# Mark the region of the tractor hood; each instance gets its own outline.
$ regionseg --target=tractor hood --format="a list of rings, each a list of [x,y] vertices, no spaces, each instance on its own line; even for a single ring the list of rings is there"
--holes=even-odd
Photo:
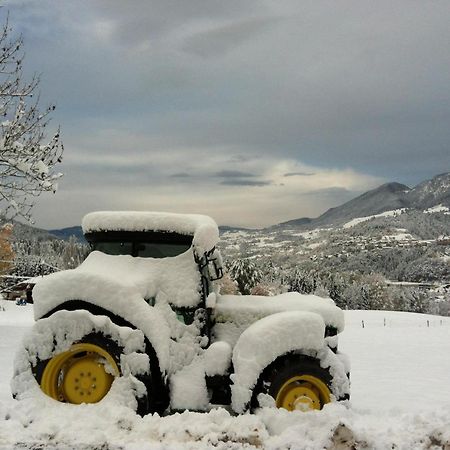
[[[126,255],[109,255],[96,251],[92,252],[78,268],[52,274],[43,278],[34,288],[33,295],[35,302],[35,319],[40,318],[67,300],[84,300],[96,304],[103,302],[106,292],[108,292],[108,303],[120,303],[128,310],[133,309],[132,305],[136,298],[141,301],[148,300],[164,301],[179,307],[195,307],[200,300],[200,275],[191,250],[172,258],[139,258]]]

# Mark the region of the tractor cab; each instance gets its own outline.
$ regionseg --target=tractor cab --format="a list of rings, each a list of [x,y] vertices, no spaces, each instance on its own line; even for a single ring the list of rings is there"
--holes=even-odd
[[[103,264],[94,264],[104,266],[99,270],[108,271],[119,265],[125,281],[135,279],[141,272],[139,284],[147,285],[147,292],[143,292],[143,297],[150,306],[157,304],[160,292],[171,293],[164,301],[170,305],[178,320],[186,325],[192,324],[196,318],[201,317],[198,325],[203,336],[207,336],[209,341],[211,327],[210,314],[206,306],[206,300],[213,289],[212,282],[223,276],[222,262],[219,251],[214,247],[218,239],[217,225],[209,217],[197,215],[186,215],[152,212],[95,212],[87,215],[83,221],[84,234],[92,250],[88,260],[102,258]],[[95,255],[99,252],[104,256]],[[134,257],[131,261],[128,256]]]
[[[196,264],[201,276],[200,303],[204,303],[212,289],[212,282],[223,277],[222,259],[219,252],[215,246],[219,237],[217,225],[210,217],[198,215],[187,215],[152,212],[130,212],[99,212],[88,214],[83,221],[83,231],[92,251],[97,251],[111,256],[127,255],[140,258],[153,259],[174,258],[184,254],[190,254],[192,263]],[[182,272],[182,268],[175,265],[173,269]]]

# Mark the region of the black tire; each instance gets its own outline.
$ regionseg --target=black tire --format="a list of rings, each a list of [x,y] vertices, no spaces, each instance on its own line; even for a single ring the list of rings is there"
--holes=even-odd
[[[258,399],[257,398],[260,393],[267,394],[274,398],[277,407],[282,407],[289,410],[300,409],[308,410],[311,409],[322,409],[325,404],[330,402],[332,391],[331,386],[332,378],[328,370],[321,367],[319,361],[313,358],[302,355],[290,355],[278,359],[263,371],[252,396],[251,407],[253,410],[259,407]],[[288,401],[295,397],[294,403]]]
[[[120,362],[120,357],[123,352],[123,348],[119,346],[116,342],[100,333],[94,333],[87,335],[73,344],[93,344],[103,349],[112,357],[118,368],[121,376],[122,372]],[[140,397],[136,397],[137,406],[136,413],[143,416],[150,412],[149,396],[152,394],[149,390],[152,386],[151,374],[147,374],[144,376],[136,377],[145,385],[147,390],[146,394]],[[52,358],[46,360],[38,361],[36,365],[32,368],[34,376],[39,385],[41,385],[42,378],[45,370]],[[63,399],[61,401],[66,402]]]

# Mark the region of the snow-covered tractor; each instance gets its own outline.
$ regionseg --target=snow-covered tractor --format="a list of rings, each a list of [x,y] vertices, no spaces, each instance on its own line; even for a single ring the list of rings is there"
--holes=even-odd
[[[85,236],[93,250],[78,268],[49,275],[36,285],[33,292],[35,324],[17,354],[12,385],[13,394],[17,399],[36,396],[45,401],[75,404],[117,401],[132,406],[141,414],[186,410],[205,411],[214,404],[229,405],[234,412],[239,413],[270,404],[290,410],[321,409],[325,403],[349,398],[348,369],[345,358],[337,349],[337,336],[344,328],[343,312],[329,299],[295,293],[288,293],[272,297],[220,295],[216,280],[223,276],[221,256],[216,247],[219,237],[218,226],[207,216],[149,212],[96,212],[86,215],[82,224]]]

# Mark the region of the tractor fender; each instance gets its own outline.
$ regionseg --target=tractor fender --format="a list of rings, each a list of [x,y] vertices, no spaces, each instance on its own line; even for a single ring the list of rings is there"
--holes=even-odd
[[[42,317],[38,318],[37,323],[44,319],[51,317],[61,311],[66,311],[78,313],[83,312],[89,313],[98,318],[102,317],[106,317],[110,319],[112,323],[120,327],[126,327],[143,332],[145,344],[144,347],[144,352],[148,355],[150,364],[152,386],[154,399],[152,399],[152,404],[157,406],[157,412],[163,412],[168,405],[169,398],[168,395],[168,390],[165,379],[165,374],[162,370],[160,363],[160,354],[157,353],[153,344],[146,333],[134,323],[133,323],[103,307],[91,302],[80,300],[69,300],[59,305],[55,308],[47,313]]]
[[[231,377],[233,383],[231,387],[232,397],[232,407],[235,412],[242,413],[248,406],[252,397],[253,390],[263,370],[279,357],[293,351],[306,352],[318,352],[326,346],[324,337],[325,325],[321,316],[316,313],[300,311],[286,311],[265,317],[248,327],[240,336],[234,348],[232,358],[234,369],[234,373]]]

